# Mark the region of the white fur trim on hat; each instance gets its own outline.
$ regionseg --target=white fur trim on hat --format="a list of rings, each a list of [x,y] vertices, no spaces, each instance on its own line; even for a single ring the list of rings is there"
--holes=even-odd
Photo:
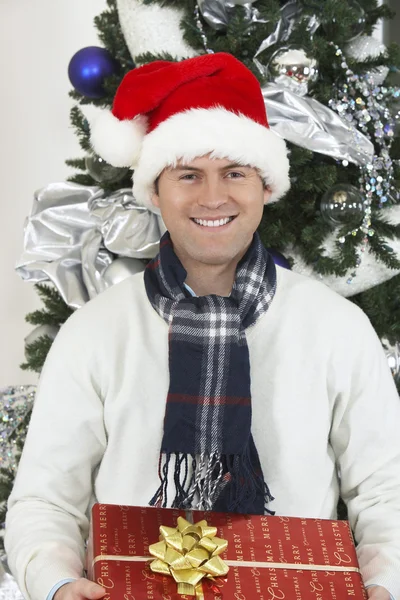
[[[120,120],[113,115],[111,111],[103,109],[96,113],[94,117],[89,121],[90,129],[90,141],[95,152],[110,164],[116,167],[129,167],[134,168],[141,154],[142,143],[147,130],[147,118],[142,115],[132,120]]]
[[[276,201],[290,189],[288,152],[285,141],[269,129],[243,115],[236,114],[221,107],[210,109],[192,109],[174,115],[160,124],[157,128],[145,136],[140,157],[133,176],[133,193],[137,201],[154,212],[160,213],[150,199],[154,191],[154,182],[166,166],[175,166],[180,159],[189,162],[198,157],[210,154],[210,158],[227,158],[244,165],[249,165],[259,170],[261,176],[272,192],[270,201]]]

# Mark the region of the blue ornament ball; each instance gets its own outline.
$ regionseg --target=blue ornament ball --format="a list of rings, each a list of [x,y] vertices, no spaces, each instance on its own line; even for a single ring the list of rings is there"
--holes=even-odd
[[[107,49],[95,46],[89,46],[82,49],[75,53],[69,64],[68,71],[69,78],[76,91],[85,96],[91,98],[100,98],[104,97],[105,93],[103,86],[105,78],[118,73],[120,66]]]
[[[291,266],[288,260],[278,251],[274,249],[268,248],[267,250],[270,255],[273,259],[276,265],[280,266],[289,270],[291,270]]]

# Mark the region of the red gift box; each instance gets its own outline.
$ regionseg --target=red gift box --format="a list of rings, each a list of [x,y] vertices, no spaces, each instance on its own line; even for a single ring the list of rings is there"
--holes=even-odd
[[[348,598],[354,600],[367,599],[360,573],[352,535],[348,522],[320,519],[306,519],[289,517],[244,515],[193,511],[189,513],[180,510],[98,504],[93,506],[87,560],[88,577],[103,586],[107,592],[103,600],[189,600],[194,597],[177,594],[177,585],[172,577],[152,572],[149,565],[152,559],[148,546],[159,541],[159,526],[176,527],[178,516],[196,523],[206,518],[208,524],[217,527],[217,537],[228,540],[228,547],[220,557],[229,565],[229,573],[222,578],[202,580],[200,598],[208,600],[344,600]]]

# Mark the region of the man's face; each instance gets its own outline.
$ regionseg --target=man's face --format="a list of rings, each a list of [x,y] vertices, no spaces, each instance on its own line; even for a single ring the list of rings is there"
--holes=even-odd
[[[196,265],[222,265],[239,260],[245,253],[262,218],[263,206],[268,200],[271,193],[268,189],[264,189],[261,178],[255,168],[239,166],[228,159],[212,159],[203,155],[184,165],[181,160],[175,168],[167,168],[161,173],[158,183],[158,192],[153,195],[152,200],[155,206],[159,207],[165,224],[171,236],[175,251],[187,270]]]

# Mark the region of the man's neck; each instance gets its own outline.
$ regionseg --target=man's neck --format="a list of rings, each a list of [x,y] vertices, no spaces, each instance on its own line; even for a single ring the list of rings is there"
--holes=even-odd
[[[235,277],[236,267],[236,262],[233,263],[228,265],[205,265],[205,268],[198,268],[189,270],[185,283],[194,291],[197,296],[203,296],[213,294],[221,296],[230,296]]]

